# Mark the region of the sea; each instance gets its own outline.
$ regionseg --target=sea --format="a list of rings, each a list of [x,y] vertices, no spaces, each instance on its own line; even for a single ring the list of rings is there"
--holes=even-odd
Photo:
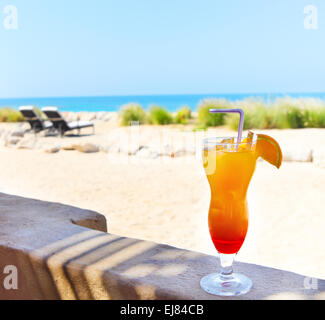
[[[306,98],[315,98],[325,100],[325,92],[323,93],[258,93],[236,94],[194,94],[172,95],[159,95],[125,96],[105,96],[83,97],[56,97],[20,98],[0,99],[0,107],[9,107],[17,109],[20,106],[32,105],[41,108],[47,106],[56,106],[62,111],[80,112],[83,111],[93,112],[106,111],[118,111],[124,105],[130,103],[138,103],[145,109],[149,108],[153,105],[158,105],[163,107],[172,112],[183,106],[189,106],[194,112],[201,100],[213,98],[220,99],[225,99],[234,102],[248,98],[260,98],[267,102],[271,102],[276,99],[281,97]]]

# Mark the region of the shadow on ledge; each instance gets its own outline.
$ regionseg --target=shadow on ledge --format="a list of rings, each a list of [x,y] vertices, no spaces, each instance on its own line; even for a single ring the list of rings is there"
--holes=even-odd
[[[106,233],[106,219],[96,212],[58,204],[0,194],[0,299],[186,299],[225,299],[205,293],[200,287],[200,279],[205,275],[216,271],[220,267],[217,258],[203,254],[175,248],[146,241],[121,237]],[[325,299],[325,280],[314,279],[313,285],[308,290],[309,279],[301,275],[265,267],[237,262],[235,266],[236,270],[249,276],[254,281],[254,288],[246,295],[230,299]],[[8,282],[8,275],[2,272],[7,265],[15,266],[18,271],[18,290],[7,290],[4,284]]]

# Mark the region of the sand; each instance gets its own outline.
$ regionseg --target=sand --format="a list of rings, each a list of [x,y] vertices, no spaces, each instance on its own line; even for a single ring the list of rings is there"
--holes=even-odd
[[[144,159],[134,162],[135,158],[102,152],[86,154],[75,151],[63,151],[53,154],[46,154],[43,149],[28,150],[11,148],[1,146],[1,164],[0,192],[63,203],[98,211],[106,216],[110,233],[154,241],[192,250],[215,254],[215,250],[208,235],[207,216],[210,195],[208,184],[200,163],[195,157],[189,156],[167,161]],[[323,203],[325,186],[325,169],[310,163],[285,162],[279,171],[265,162],[258,162],[257,169],[250,186],[248,197],[250,212],[250,225],[247,238],[238,256],[238,260],[278,268],[325,279],[325,212]],[[315,129],[306,130],[272,130],[268,132],[286,146],[295,144],[297,148],[305,145],[317,147],[325,142],[325,130]],[[127,129],[119,129],[114,125],[102,122],[96,122],[96,135],[92,136],[57,138],[59,137],[38,137],[42,142],[58,144],[80,141],[106,141],[113,131]],[[145,134],[151,135],[161,129],[156,127],[143,127]],[[226,128],[209,131],[222,136],[230,133]],[[7,129],[9,125],[5,124],[1,126]]]

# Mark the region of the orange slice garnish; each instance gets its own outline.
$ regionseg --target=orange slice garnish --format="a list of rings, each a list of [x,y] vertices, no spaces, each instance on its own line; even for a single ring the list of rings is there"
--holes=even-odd
[[[239,150],[246,150],[244,149],[250,150],[252,147],[252,145],[255,145],[256,141],[256,134],[254,134],[251,130],[250,132],[249,130],[248,135],[244,140],[243,139],[240,145],[239,143]]]
[[[268,162],[278,168],[280,168],[280,167],[282,163],[282,158],[283,158],[281,149],[277,141],[271,137],[267,135],[261,134],[257,134],[257,138],[256,149],[255,151],[257,155],[261,157]]]
[[[247,136],[242,142],[243,143],[253,143],[255,142],[254,140],[256,139],[254,139],[256,135],[256,134],[251,131],[248,131],[248,135]]]

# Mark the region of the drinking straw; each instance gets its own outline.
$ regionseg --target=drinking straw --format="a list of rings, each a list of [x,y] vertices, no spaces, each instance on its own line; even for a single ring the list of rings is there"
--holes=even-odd
[[[240,118],[239,125],[238,134],[237,143],[241,143],[242,138],[242,134],[244,121],[244,111],[241,109],[209,109],[210,113],[238,113],[240,114]]]

